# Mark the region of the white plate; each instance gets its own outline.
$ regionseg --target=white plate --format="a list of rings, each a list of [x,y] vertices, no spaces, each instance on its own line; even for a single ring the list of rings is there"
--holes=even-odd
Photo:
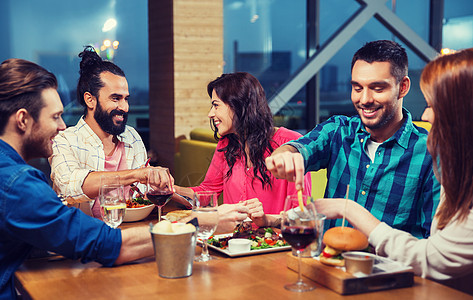
[[[271,248],[261,249],[250,250],[248,251],[236,253],[232,253],[231,254],[227,247],[227,249],[222,249],[218,247],[209,244],[208,246],[209,248],[225,254],[231,257],[236,257],[253,255],[260,254],[276,252],[282,251],[286,251],[291,249],[291,246],[284,246]],[[218,238],[222,238],[230,236],[232,234],[222,234],[220,235],[215,235],[214,237]]]

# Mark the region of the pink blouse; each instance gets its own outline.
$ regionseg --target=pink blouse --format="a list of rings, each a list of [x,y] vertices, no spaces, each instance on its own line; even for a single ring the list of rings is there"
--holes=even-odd
[[[224,178],[229,168],[225,160],[224,153],[217,150],[224,148],[228,143],[228,139],[223,139],[218,142],[217,147],[204,180],[199,186],[190,188],[195,192],[204,190],[217,192],[219,196],[223,192],[224,203],[229,204],[233,204],[253,198],[258,198],[263,205],[263,209],[266,214],[279,214],[283,209],[284,203],[286,196],[297,193],[294,183],[281,179],[277,179],[270,174],[272,182],[272,188],[263,189],[261,181],[257,179],[253,180],[253,168],[247,169],[243,159],[237,159],[233,167],[232,174],[229,178]],[[301,136],[299,133],[280,127],[276,132],[273,137],[274,142],[276,143],[275,148],[289,141],[297,139]],[[311,195],[311,179],[309,171],[305,176],[304,181],[304,190],[303,194]],[[265,158],[271,154],[267,151]]]

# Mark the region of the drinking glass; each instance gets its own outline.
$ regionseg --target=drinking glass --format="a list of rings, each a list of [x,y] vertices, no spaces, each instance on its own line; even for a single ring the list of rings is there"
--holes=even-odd
[[[285,201],[284,211],[282,215],[281,229],[283,237],[292,247],[297,252],[298,260],[298,280],[294,283],[283,286],[288,290],[299,292],[309,291],[315,289],[315,285],[304,282],[301,275],[301,252],[317,238],[320,232],[317,220],[317,215],[313,198],[306,195],[288,195]]]
[[[122,222],[126,209],[126,200],[124,194],[124,189],[123,185],[117,184],[105,184],[100,187],[99,192],[100,204],[100,208],[102,219],[107,225],[113,228],[117,228]]]
[[[160,183],[159,177],[158,170],[150,167],[149,174],[146,189],[145,195],[148,200],[151,201],[154,205],[158,207],[158,222],[161,222],[161,217],[162,207],[168,203],[171,198],[173,194],[172,187],[166,186],[160,188],[159,181]]]
[[[217,194],[214,192],[209,192],[203,191],[201,192],[196,192],[194,196],[194,201],[192,211],[192,217],[196,217],[198,219],[199,227],[197,235],[197,238],[202,240],[202,250],[201,255],[195,257],[194,261],[199,262],[204,262],[213,259],[208,252],[208,246],[207,241],[209,237],[213,234],[217,227],[219,218],[217,209],[218,205]]]

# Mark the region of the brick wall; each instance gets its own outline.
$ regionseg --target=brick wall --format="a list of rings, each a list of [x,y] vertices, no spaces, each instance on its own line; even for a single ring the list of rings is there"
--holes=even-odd
[[[157,152],[159,164],[173,169],[176,138],[188,135],[193,128],[202,127],[207,128],[209,124],[207,114],[210,107],[210,101],[206,91],[207,83],[223,73],[223,0],[149,0],[149,34],[150,90],[150,148]]]

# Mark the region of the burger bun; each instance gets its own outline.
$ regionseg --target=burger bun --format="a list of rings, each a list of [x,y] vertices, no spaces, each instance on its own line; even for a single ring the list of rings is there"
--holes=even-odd
[[[320,255],[319,260],[322,263],[326,265],[333,266],[343,267],[345,264],[345,260],[343,259],[333,258],[329,258],[325,257],[322,255]]]
[[[323,243],[335,249],[343,251],[361,250],[367,248],[369,244],[367,238],[364,234],[357,230],[353,228],[347,227],[334,227],[327,230],[324,235],[323,239]]]

